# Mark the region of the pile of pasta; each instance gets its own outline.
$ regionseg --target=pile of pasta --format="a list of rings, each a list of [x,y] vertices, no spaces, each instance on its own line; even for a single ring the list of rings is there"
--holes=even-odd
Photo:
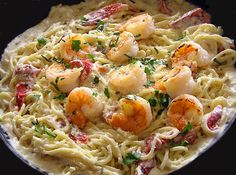
[[[73,175],[78,174],[130,175],[167,174],[182,167],[193,160],[216,139],[220,136],[229,121],[233,119],[236,102],[235,60],[236,56],[233,40],[223,36],[222,29],[210,23],[210,16],[202,10],[182,0],[165,1],[123,0],[87,1],[72,6],[60,5],[52,7],[49,16],[38,25],[28,30],[9,44],[2,56],[0,68],[0,124],[9,133],[14,147],[22,156],[41,169],[53,174]]]

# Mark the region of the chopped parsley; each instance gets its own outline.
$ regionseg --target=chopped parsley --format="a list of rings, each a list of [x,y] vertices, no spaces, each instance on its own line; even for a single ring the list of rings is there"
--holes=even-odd
[[[72,40],[72,42],[71,47],[73,51],[78,52],[81,48],[81,41],[79,40]]]
[[[39,46],[43,46],[46,45],[47,41],[44,37],[41,37],[37,39]]]
[[[131,151],[130,153],[126,153],[128,154],[123,158],[123,163],[126,165],[130,165],[140,160],[141,154],[137,152],[133,152],[133,154]]]
[[[91,94],[95,97],[97,97],[98,93],[94,92]]]
[[[90,62],[95,62],[96,60],[95,61],[95,56],[94,55],[89,53],[88,55],[87,53],[88,58],[92,61]]]
[[[115,41],[113,40],[112,39],[109,43],[109,47],[112,48],[117,46],[119,38],[119,37],[118,35]]]
[[[99,77],[97,76],[95,76],[93,80],[93,84],[98,84],[99,82]]]
[[[104,90],[104,95],[108,98],[110,98],[110,95],[108,87],[107,86]]]
[[[60,95],[53,97],[53,99],[62,100],[64,100],[67,96],[67,94],[65,93],[61,93]]]
[[[41,96],[42,95],[37,94],[33,94],[33,97],[37,100],[39,100]]]
[[[137,58],[130,56],[127,54],[123,54],[130,59],[127,61],[131,64],[134,64],[138,61]]]
[[[144,69],[144,71],[147,75],[151,75],[153,70],[150,68],[146,66]]]
[[[43,55],[40,56],[43,58],[48,62],[53,62],[45,56]]]
[[[150,98],[148,101],[151,107],[155,107],[158,103],[156,99],[157,98]]]
[[[158,91],[155,91],[155,94],[147,101],[149,102],[151,107],[157,107],[158,105],[159,112],[158,110],[158,115],[159,115],[167,108],[169,104],[171,99],[170,98],[168,94],[164,94]]]
[[[155,81],[150,81],[148,80],[146,84],[144,86],[147,88],[154,85]]]
[[[57,135],[52,132],[48,127],[47,129],[47,126],[43,124],[41,125],[37,119],[36,120],[31,122],[34,127],[34,129],[38,136],[45,134],[52,138],[56,138]]]
[[[54,57],[53,56],[52,60],[57,63],[61,64],[65,64],[63,65],[67,68],[70,68],[70,64],[68,63],[63,59],[58,58]]]
[[[183,129],[181,133],[185,135],[186,134],[193,128],[192,124],[188,122],[187,126]]]
[[[105,30],[104,29],[105,22],[101,20],[98,20],[96,24],[96,30],[101,31]]]
[[[60,90],[58,86],[58,82],[64,79],[65,78],[57,77],[55,80],[55,82],[50,82],[50,83],[57,91],[61,91]]]

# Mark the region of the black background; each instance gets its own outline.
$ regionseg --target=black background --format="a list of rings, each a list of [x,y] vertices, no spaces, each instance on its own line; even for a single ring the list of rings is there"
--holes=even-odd
[[[61,3],[71,4],[79,2],[74,0],[69,1],[53,0],[44,1],[40,0],[15,0],[16,2],[12,1],[0,0],[0,53],[2,53],[8,42],[9,42],[16,36],[26,30],[26,29],[35,25],[47,16],[51,6]],[[176,172],[172,175],[195,175],[203,174],[218,175],[222,174],[226,175],[236,174],[235,171],[236,162],[234,160],[236,156],[236,142],[235,138],[236,128],[236,124],[234,124],[221,140],[217,142],[214,146],[198,158],[191,164]],[[193,1],[203,7],[212,15],[212,20],[214,24],[222,26],[224,30],[224,35],[236,39],[236,10],[234,0],[224,0],[226,1],[219,0]],[[0,159],[1,165],[0,174],[15,175],[15,174],[26,175],[40,175],[40,174],[22,162],[5,146],[0,139]]]

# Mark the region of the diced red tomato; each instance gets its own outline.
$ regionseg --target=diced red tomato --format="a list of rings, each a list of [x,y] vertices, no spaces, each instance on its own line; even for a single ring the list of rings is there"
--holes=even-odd
[[[218,125],[221,118],[222,117],[223,109],[221,105],[218,105],[218,107],[217,105],[211,113],[210,116],[207,120],[207,125],[209,129],[214,130],[218,128]]]
[[[82,24],[85,26],[87,26],[96,25],[98,21],[108,17],[123,10],[123,9],[128,8],[128,5],[127,4],[117,3],[113,3],[115,4],[111,4],[104,7],[94,12],[88,13],[90,14],[85,15],[86,21]]]
[[[92,63],[88,60],[86,59],[83,59],[79,60],[74,60],[70,62],[71,69],[72,68],[79,67],[77,68],[83,67],[83,70],[81,74],[79,79],[81,80],[79,81],[83,81],[82,82],[86,80],[91,72],[92,67]]]
[[[170,10],[172,9],[169,9],[166,3],[166,0],[159,0],[159,10],[163,13],[169,15],[170,15],[172,11]]]
[[[211,16],[202,9],[200,8],[196,8],[184,14],[184,15],[177,19],[173,21],[172,21],[170,25],[174,28],[180,28],[184,29],[190,26],[196,25],[204,23],[210,23],[211,19]]]
[[[20,110],[24,102],[24,97],[27,95],[25,94],[31,90],[31,87],[27,84],[23,82],[20,83],[18,83],[15,88],[15,92],[16,100],[18,108],[18,110]]]
[[[71,133],[70,132],[69,137],[76,143],[78,143],[78,141],[84,144],[86,144],[88,141],[88,135],[86,133],[82,132],[81,132],[77,135],[75,135]]]

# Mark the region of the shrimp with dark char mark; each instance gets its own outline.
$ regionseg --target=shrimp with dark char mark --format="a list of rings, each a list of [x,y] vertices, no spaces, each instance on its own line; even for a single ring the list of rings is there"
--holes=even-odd
[[[182,44],[176,49],[174,53],[171,57],[170,60],[172,67],[179,66],[179,65],[184,66],[188,66],[195,74],[197,71],[197,67],[205,67],[209,65],[210,65],[211,62],[210,57],[207,51],[204,49],[198,44],[194,42],[190,41]]]
[[[186,94],[182,94],[184,95],[181,95],[172,100],[169,106],[169,108],[167,112],[167,119],[170,125],[175,127],[181,131],[186,127],[188,123],[190,123],[194,126],[199,126],[201,121],[201,118],[203,114],[203,106],[199,100],[194,96]]]

